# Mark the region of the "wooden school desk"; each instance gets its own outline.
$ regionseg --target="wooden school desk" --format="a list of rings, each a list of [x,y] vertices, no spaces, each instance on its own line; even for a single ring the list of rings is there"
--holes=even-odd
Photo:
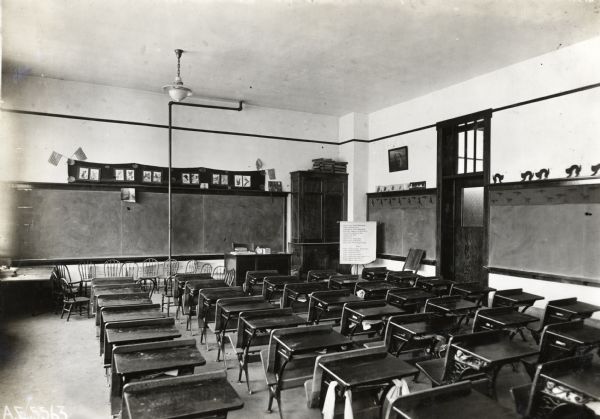
[[[100,285],[94,285],[92,288],[93,302],[92,306],[93,310],[93,313],[95,313],[97,308],[97,301],[98,297],[113,295],[123,294],[140,293],[144,292],[139,284],[129,283],[131,284]]]
[[[593,362],[591,364],[581,368],[572,368],[553,371],[549,370],[541,374],[541,378],[545,379],[547,382],[551,382],[557,385],[590,399],[593,401],[600,401],[600,364]]]
[[[359,331],[368,332],[369,328],[365,328],[363,321],[381,321],[382,326],[389,317],[406,313],[402,308],[387,304],[382,300],[370,300],[357,303],[348,303],[343,307],[341,333],[350,337]],[[383,326],[378,332],[379,335],[384,330]],[[343,330],[347,328],[347,333]]]
[[[271,301],[271,300],[276,293],[281,293],[283,290],[286,284],[302,282],[295,276],[288,276],[268,276],[264,278],[263,283],[262,295],[267,301]]]
[[[118,307],[134,305],[136,306],[145,304],[149,305],[153,304],[146,291],[140,293],[118,294],[104,296],[97,298],[96,326],[100,326],[100,313],[103,307]]]
[[[325,282],[310,282],[306,283],[294,283],[286,284],[284,287],[281,304],[282,308],[290,307],[294,309],[294,311],[304,312],[308,312],[308,303],[311,293],[317,291],[324,291],[328,289],[328,284]],[[307,308],[304,310],[298,310],[298,305],[302,308]]]
[[[154,341],[171,340],[181,336],[179,330],[175,327],[173,318],[160,318],[158,319],[150,319],[121,322],[106,323],[105,328],[104,361],[104,365],[110,365],[112,357],[112,350],[114,346],[120,345],[151,342]]]
[[[349,290],[353,291],[358,283],[364,282],[368,282],[367,280],[360,278],[356,275],[336,275],[338,276],[333,276],[329,278],[329,288],[333,290],[349,289]]]
[[[583,320],[566,323],[561,323],[549,326],[546,331],[546,339],[551,339],[550,345],[555,348],[559,349],[564,352],[569,352],[573,354],[589,353],[600,347],[600,329],[584,323]]]
[[[227,417],[228,411],[241,409],[244,404],[228,381],[225,372],[219,371],[179,377],[145,381],[125,385],[123,389],[123,398],[122,419],[134,419],[151,418],[156,419],[179,418],[199,418],[208,417],[221,419]]]
[[[114,415],[118,414],[122,404],[121,398],[123,385],[133,378],[144,377],[145,379],[152,374],[160,375],[162,373],[172,371],[178,375],[186,375],[194,373],[194,367],[205,365],[206,361],[197,348],[195,339],[188,340],[177,340],[117,346],[113,351],[113,357],[111,367],[111,387],[110,391],[111,413]]]
[[[465,381],[438,387],[401,397],[394,402],[391,418],[396,419],[430,419],[434,418],[455,419],[480,418],[491,419],[518,419],[522,417],[511,410],[501,406],[493,400],[472,388],[471,382]]]
[[[491,394],[495,397],[495,385],[498,374],[501,368],[505,365],[539,353],[539,349],[524,342],[510,339],[510,332],[502,330],[479,332],[469,335],[462,335],[460,342],[450,344],[456,352],[460,351],[468,356],[475,358],[482,363],[478,371],[485,372],[489,378]],[[455,363],[468,367],[470,366],[455,357]]]
[[[386,301],[390,304],[407,309],[411,308],[413,312],[418,312],[428,299],[435,297],[435,294],[432,293],[420,288],[402,288],[400,289],[390,290],[386,297]]]
[[[418,288],[422,288],[438,296],[449,295],[450,290],[454,284],[454,281],[446,280],[438,278],[422,278],[418,278],[415,286]]]
[[[369,281],[367,282],[360,282],[356,284],[355,293],[358,296],[366,300],[375,299],[385,299],[385,298],[389,290],[404,289],[393,283],[386,281]]]
[[[421,276],[410,271],[389,271],[386,276],[385,280],[394,284],[400,287],[413,287]]]
[[[554,314],[557,315],[560,313],[564,314],[565,321],[580,319],[591,317],[592,314],[600,310],[600,306],[595,305],[579,301],[575,298],[560,300],[556,300],[548,303],[548,308],[554,309]]]
[[[435,337],[439,335],[446,337],[452,331],[456,328],[456,319],[452,317],[440,315],[433,313],[422,313],[413,315],[395,316],[390,318],[386,335],[386,345],[391,353],[397,356],[404,350],[410,350],[414,342],[430,337],[427,342],[427,348],[423,348],[419,345],[419,349],[428,349],[431,353],[437,341]]]
[[[337,294],[331,294],[327,291],[322,292],[315,292],[310,296],[313,313],[309,312],[308,321],[318,324],[321,319],[330,320],[336,320],[340,318],[343,305],[349,302],[361,302],[363,300],[349,292],[346,294],[340,294],[341,290]],[[322,316],[327,315],[325,318]],[[335,293],[335,291],[330,292]]]
[[[545,298],[538,295],[525,292],[520,288],[516,289],[500,290],[495,292],[492,305],[495,307],[498,306],[508,306],[521,308],[521,312],[523,313],[537,301]]]
[[[96,286],[122,285],[130,285],[135,284],[133,277],[96,277],[91,279],[90,283],[91,291],[90,295],[92,300],[94,299],[94,290]]]
[[[276,270],[281,275],[289,275],[291,263],[291,254],[287,253],[257,254],[253,253],[237,254],[227,252],[224,256],[224,263],[226,270],[235,269],[236,276],[234,285],[241,286],[245,280],[247,271],[270,270]]]
[[[237,287],[224,287],[208,288],[200,290],[199,292],[197,308],[197,320],[199,329],[201,333],[200,343],[203,339],[206,335],[206,330],[208,327],[208,323],[214,321],[215,306],[217,301],[222,298],[228,298],[243,297],[245,294],[241,286]]]
[[[50,284],[51,275],[54,268],[52,267],[33,267],[29,268],[18,268],[15,276],[5,277],[0,277],[0,315],[4,313],[6,309],[6,288],[13,286],[27,285],[28,287],[32,287],[32,292],[27,295],[33,295],[31,301],[31,314],[36,316],[43,294],[43,289],[45,284]]]
[[[479,306],[487,306],[488,297],[491,292],[495,292],[497,290],[491,287],[482,285],[481,283],[475,282],[470,282],[462,283],[458,282],[453,284],[450,290],[450,295],[457,295],[462,296],[467,299],[477,302]]]
[[[425,308],[425,311],[430,311],[453,315],[458,317],[457,327],[460,327],[462,321],[466,319],[470,314],[475,312],[479,306],[476,302],[470,301],[458,296],[448,296],[444,297],[440,297],[427,300]]]
[[[256,293],[254,287],[258,285],[262,285],[265,277],[272,276],[278,276],[282,275],[276,270],[261,270],[259,271],[255,271],[247,272],[244,281],[243,285],[244,289],[248,295],[253,295]]]
[[[119,322],[148,319],[165,318],[167,317],[165,313],[161,312],[160,308],[160,304],[156,304],[146,305],[142,304],[137,306],[133,305],[120,307],[106,307],[102,308],[100,315],[101,318],[99,330],[99,334],[100,354],[102,354],[105,336],[105,325],[109,322]]]
[[[223,280],[205,279],[195,279],[191,280],[187,280],[184,285],[184,289],[182,299],[182,309],[184,314],[191,316],[190,313],[195,307],[197,303],[197,298],[200,290],[211,288],[222,288],[227,286]]]
[[[518,311],[517,307],[495,307],[497,308],[479,309],[476,314],[472,331],[505,329],[511,331],[511,338],[518,333],[524,341],[526,340],[523,329],[532,323],[539,321],[539,318]]]
[[[323,371],[323,382],[320,395],[321,407],[325,399],[328,388],[327,384],[333,381],[337,381],[338,385],[335,392],[342,398],[346,390],[353,390],[361,386],[381,386],[384,390],[380,404],[383,404],[383,400],[394,379],[401,379],[405,377],[418,375],[419,370],[406,362],[397,358],[386,352],[354,357],[350,358],[319,361],[319,365]]]

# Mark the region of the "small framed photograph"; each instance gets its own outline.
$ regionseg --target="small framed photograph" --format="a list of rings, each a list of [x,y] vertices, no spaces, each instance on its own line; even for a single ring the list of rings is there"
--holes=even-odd
[[[408,151],[407,146],[404,146],[393,149],[388,150],[388,154],[389,172],[394,172],[399,171],[408,170]]]
[[[190,174],[188,173],[182,173],[182,183],[185,184],[190,184]]]
[[[234,186],[237,187],[242,187],[243,183],[243,176],[241,175],[235,175],[234,178]]]
[[[251,177],[249,176],[245,176],[244,174],[242,181],[242,186],[246,188],[252,187],[251,186]]]
[[[126,173],[126,180],[129,181],[135,181],[135,170],[131,169],[127,169],[125,175]]]
[[[89,178],[89,168],[85,167],[81,167],[79,168],[78,179],[84,180],[88,180]]]
[[[160,171],[153,171],[152,180],[153,183],[161,183],[162,181],[162,172]]]
[[[199,184],[199,173],[192,173],[191,176],[191,184]]]
[[[229,181],[228,180],[228,175],[226,174],[221,174],[220,179],[220,184],[223,185],[228,185]]]
[[[89,173],[89,177],[91,181],[99,181],[100,177],[100,169],[98,168],[91,168]]]
[[[117,181],[124,181],[124,170],[122,169],[114,169],[114,174],[116,182]]]
[[[152,173],[153,172],[144,170],[143,173],[143,182],[148,183],[150,183],[152,180]]]
[[[282,182],[280,181],[268,181],[269,191],[274,192],[282,192]]]
[[[135,188],[121,188],[121,200],[127,202],[136,202],[136,195]]]
[[[213,185],[217,185],[220,184],[220,174],[212,174],[212,183]]]
[[[208,183],[203,183],[205,182],[201,183],[200,184],[200,189],[208,189],[209,187]]]

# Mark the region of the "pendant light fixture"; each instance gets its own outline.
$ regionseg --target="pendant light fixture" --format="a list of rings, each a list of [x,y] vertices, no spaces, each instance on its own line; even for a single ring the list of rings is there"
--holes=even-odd
[[[192,95],[192,90],[184,86],[182,80],[180,76],[180,60],[183,50],[179,49],[175,49],[175,53],[177,58],[177,74],[173,84],[163,86],[163,91],[169,94],[169,95],[173,101],[179,102]]]

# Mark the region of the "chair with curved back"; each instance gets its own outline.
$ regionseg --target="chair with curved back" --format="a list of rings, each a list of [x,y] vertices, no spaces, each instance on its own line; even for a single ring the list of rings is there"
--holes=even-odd
[[[94,263],[90,261],[83,261],[78,264],[78,269],[80,277],[80,281],[81,281],[84,288],[84,295],[88,295],[88,283],[90,283],[92,279],[96,277],[96,267]]]
[[[119,276],[126,277],[130,277],[134,279],[135,280],[138,274],[139,267],[137,263],[132,261],[127,261],[122,264],[120,269]]]
[[[226,285],[231,287],[235,286],[235,280],[236,276],[235,269],[230,269],[232,270],[228,270],[225,275],[224,281]]]
[[[178,261],[174,259],[168,259],[163,263],[164,269],[164,284],[163,289],[161,293],[161,311],[164,311],[165,301],[166,299],[167,311],[167,316],[171,315],[170,314],[170,306],[174,304],[174,300],[177,296],[175,291],[174,293],[174,276],[177,274],[179,265]]]
[[[119,260],[115,259],[109,259],[104,262],[103,268],[104,272],[104,276],[109,277],[115,277],[119,276],[121,268],[121,263]]]
[[[218,280],[224,280],[226,275],[226,271],[224,266],[216,266],[213,271],[212,274],[213,279]]]
[[[55,265],[55,271],[59,279],[65,279],[69,285],[71,289],[76,290],[76,292],[80,294],[82,291],[82,285],[81,281],[73,281],[71,277],[69,269],[66,265]]]
[[[185,267],[185,273],[195,273],[199,272],[200,267],[198,261],[196,260],[188,260]]]
[[[74,291],[70,283],[64,278],[60,278],[61,283],[62,287],[63,297],[63,306],[61,316],[61,320],[66,312],[68,313],[67,322],[69,321],[71,314],[72,309],[75,307],[79,307],[80,316],[82,313],[82,306],[87,306],[87,315],[89,319],[90,300],[88,297],[84,297],[78,296],[76,291]]]
[[[147,258],[142,262],[138,278],[136,282],[137,283],[141,284],[143,290],[149,292],[149,296],[151,297],[153,293],[157,288],[157,284],[159,273],[159,265],[158,261],[154,258]]]
[[[208,273],[212,274],[213,269],[211,264],[207,263],[203,263],[199,271],[201,273]]]

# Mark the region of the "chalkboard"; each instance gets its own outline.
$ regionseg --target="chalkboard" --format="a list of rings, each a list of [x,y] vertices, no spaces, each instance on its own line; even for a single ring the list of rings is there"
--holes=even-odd
[[[579,185],[575,186],[545,187],[494,190],[490,191],[490,223],[489,266],[494,267],[593,279],[600,279],[600,185]]]
[[[100,190],[57,188],[16,189],[16,212],[14,216],[14,224],[17,241],[16,259],[44,259],[118,257],[157,255],[166,255],[168,251],[168,199],[166,193],[137,191],[136,203],[120,201],[120,190]],[[273,252],[284,251],[285,223],[285,196],[265,194],[231,194],[227,195],[187,193],[173,193],[173,233],[172,254],[177,255],[223,253],[230,250],[232,242],[255,243],[272,248]]]
[[[411,248],[425,249],[425,259],[436,259],[436,198],[435,191],[433,190],[425,194],[421,193],[412,194],[405,192],[391,195],[377,194],[368,197],[367,201],[368,209],[368,221],[378,221],[377,238],[377,253],[399,256],[406,256]]]

